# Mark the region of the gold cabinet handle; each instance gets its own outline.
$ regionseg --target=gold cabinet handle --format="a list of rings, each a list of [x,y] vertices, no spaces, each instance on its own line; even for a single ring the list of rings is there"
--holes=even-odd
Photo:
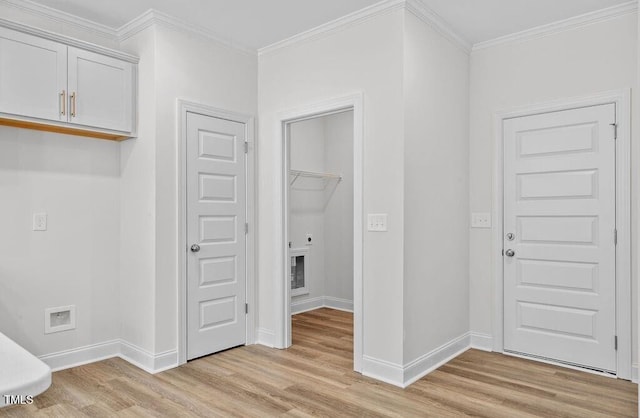
[[[63,117],[66,113],[66,92],[64,89],[60,94],[60,98],[61,104],[60,106],[61,110],[60,112]]]
[[[71,117],[76,117],[76,93],[74,92],[70,95],[71,107],[71,114],[70,112]]]

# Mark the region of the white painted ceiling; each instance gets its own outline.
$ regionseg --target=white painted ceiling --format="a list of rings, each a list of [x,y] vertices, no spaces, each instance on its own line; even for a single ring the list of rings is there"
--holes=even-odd
[[[474,44],[573,17],[628,2],[630,0],[423,0],[427,5],[453,27],[458,34]]]
[[[249,47],[258,49],[376,3],[380,0],[107,0],[35,0],[40,4],[115,28],[119,27],[151,8],[155,9],[209,30],[224,38]],[[624,3],[629,0],[423,0],[425,4],[447,21],[457,33],[472,43],[477,43],[589,12]]]

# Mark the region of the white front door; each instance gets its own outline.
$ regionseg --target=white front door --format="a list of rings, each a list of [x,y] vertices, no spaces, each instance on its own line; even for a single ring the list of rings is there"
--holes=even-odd
[[[246,322],[245,305],[246,273],[245,269],[246,247],[245,223],[246,219],[245,124],[193,113],[187,113],[187,235],[188,251],[187,298],[187,358],[192,359],[246,343]]]
[[[616,196],[615,184],[615,104],[609,104],[504,120],[504,350],[611,372],[616,372],[615,336],[616,332],[615,209]]]

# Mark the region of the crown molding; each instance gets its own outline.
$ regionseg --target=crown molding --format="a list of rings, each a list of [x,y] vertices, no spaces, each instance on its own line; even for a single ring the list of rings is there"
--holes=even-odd
[[[153,9],[150,9],[145,12],[116,30],[115,29],[119,43],[126,40],[143,30],[153,25],[156,25],[190,34],[196,34],[221,45],[228,48],[243,52],[243,53],[255,56],[257,51],[252,48],[245,46],[223,37],[216,33],[205,28],[191,24],[167,14]]]
[[[472,52],[503,45],[528,41],[595,24],[601,23],[618,17],[637,12],[638,8],[638,2],[633,0],[628,2],[615,6],[584,14],[519,32],[482,42],[477,43],[473,45]]]
[[[93,43],[87,42],[74,38],[62,35],[30,26],[0,18],[0,27],[9,29],[46,39],[85,50],[108,56],[135,64],[139,62],[139,58],[130,54],[114,49],[101,46]]]
[[[467,40],[454,31],[452,27],[442,18],[436,13],[428,7],[420,0],[406,0],[406,9],[422,21],[430,26],[440,34],[467,53],[470,53],[472,49],[472,44]]]
[[[83,18],[28,0],[0,0],[0,3],[10,7],[57,24],[62,24],[76,28],[104,38],[113,42],[118,42],[117,34],[114,28]]]
[[[258,55],[270,53],[290,46],[299,44],[327,36],[366,21],[372,18],[404,8],[405,4],[405,0],[384,0],[377,3],[311,29],[300,33],[262,48],[258,49]]]
[[[429,8],[420,0],[385,0],[311,29],[257,50],[259,55],[267,54],[290,46],[299,44],[320,38],[346,29],[381,15],[392,12],[396,10],[405,9],[433,28],[443,36],[468,53],[471,51],[472,44],[455,32],[442,18]]]
[[[156,10],[150,9],[119,28],[115,28],[83,18],[28,0],[0,0],[0,5],[5,5],[53,23],[72,27],[98,36],[118,44],[139,32],[154,24],[192,34],[196,34],[213,41],[223,46],[255,56],[257,50],[236,43],[204,28],[193,25]],[[30,28],[26,25],[14,24],[18,30],[25,32],[37,32],[41,29]],[[57,35],[50,32],[42,31],[50,38]],[[87,49],[89,44],[82,41],[76,42],[84,44],[83,48]],[[74,41],[70,38],[64,37],[66,44]],[[5,20],[5,22],[14,23]]]

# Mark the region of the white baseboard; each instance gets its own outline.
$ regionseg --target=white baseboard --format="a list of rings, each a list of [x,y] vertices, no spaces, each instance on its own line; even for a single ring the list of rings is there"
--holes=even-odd
[[[466,333],[408,363],[403,366],[367,356],[363,356],[362,371],[363,375],[403,388],[409,387],[408,386],[466,351],[470,348],[471,337],[471,333]]]
[[[325,296],[319,296],[321,297],[310,298],[299,300],[295,300],[291,302],[291,314],[293,315],[302,313],[325,307],[342,311],[353,312],[353,301],[349,300]]]
[[[639,383],[638,374],[638,365],[637,363],[633,363],[632,366],[632,382],[635,383]]]
[[[291,314],[293,315],[313,310],[318,309],[324,306],[324,297],[316,297],[314,298],[308,298],[300,300],[295,300],[291,302]]]
[[[403,377],[404,371],[401,365],[378,359],[364,355],[362,363],[362,374],[368,377],[385,382],[398,387],[403,387]]]
[[[257,344],[263,345],[271,348],[275,347],[275,332],[264,328],[259,328],[257,332],[258,337],[256,343]]]
[[[470,333],[466,333],[458,337],[433,350],[405,365],[402,384],[403,388],[408,386],[466,351],[470,348],[471,338]]]
[[[107,342],[90,345],[40,356],[39,358],[49,366],[53,372],[83,365],[99,361],[118,356],[120,352],[120,340],[107,341]]]
[[[480,333],[474,332],[470,332],[470,344],[471,348],[489,352],[493,352],[493,339],[491,335],[487,334]]]
[[[169,351],[155,355],[134,345],[123,340],[114,340],[106,342],[90,345],[73,349],[45,355],[39,357],[41,360],[51,367],[52,371],[58,371],[104,360],[115,357],[119,357],[132,364],[152,374],[158,373],[178,366],[178,358],[176,350]]]
[[[177,351],[173,350],[157,354],[151,353],[135,345],[121,339],[121,345],[119,357],[140,368],[151,374],[155,374],[178,366],[178,358]]]
[[[324,306],[328,308],[349,312],[353,313],[353,301],[351,300],[344,299],[326,296],[324,298]]]

